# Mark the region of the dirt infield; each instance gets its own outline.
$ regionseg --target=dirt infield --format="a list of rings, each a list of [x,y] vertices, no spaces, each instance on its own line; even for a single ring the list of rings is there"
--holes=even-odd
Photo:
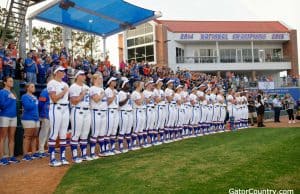
[[[0,193],[22,193],[26,194],[31,193],[53,193],[62,178],[67,171],[70,166],[66,166],[57,168],[53,168],[48,166],[48,158],[40,159],[29,162],[22,162],[18,164],[14,164],[6,166],[0,166]],[[288,124],[286,116],[281,118],[281,123],[274,123],[271,121],[266,121],[265,124],[268,127],[277,127],[275,128],[284,127],[296,127],[300,128],[300,121],[298,120],[296,124]],[[70,153],[69,149],[66,153]]]

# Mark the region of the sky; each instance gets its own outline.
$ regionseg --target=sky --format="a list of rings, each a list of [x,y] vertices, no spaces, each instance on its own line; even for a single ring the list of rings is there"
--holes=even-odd
[[[299,0],[226,0],[151,0],[126,0],[129,2],[144,8],[150,9],[156,11],[161,11],[163,15],[160,19],[181,20],[232,20],[239,20],[246,21],[257,20],[259,21],[264,20],[281,21],[289,27],[298,30],[298,56],[300,56],[300,14],[296,14],[299,12],[300,2]],[[113,36],[107,39],[107,47],[110,52],[110,59],[113,64],[118,65],[118,49],[117,36]],[[38,4],[27,11],[30,13],[40,7]],[[34,21],[33,24],[37,26],[44,25],[40,22]],[[5,6],[6,2],[1,0],[0,6]],[[41,3],[41,5],[47,4],[48,0],[44,3]]]

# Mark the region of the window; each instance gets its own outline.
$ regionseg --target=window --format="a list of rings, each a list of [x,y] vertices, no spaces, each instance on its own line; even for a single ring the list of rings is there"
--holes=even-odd
[[[252,62],[252,49],[242,49],[242,54],[243,62]]]
[[[176,47],[176,63],[184,63],[184,49]]]
[[[144,61],[153,62],[154,62],[154,46],[152,45],[146,45],[148,46],[144,46],[128,49],[128,61],[135,60],[138,62]]]
[[[235,63],[236,61],[236,49],[220,49],[220,62],[223,63]]]
[[[135,59],[138,63],[139,62],[143,61],[154,62],[155,59],[154,54],[154,32],[153,27],[150,23],[146,23],[136,27],[134,30],[128,30],[127,33],[127,45],[128,51],[127,49],[128,57],[128,61]]]

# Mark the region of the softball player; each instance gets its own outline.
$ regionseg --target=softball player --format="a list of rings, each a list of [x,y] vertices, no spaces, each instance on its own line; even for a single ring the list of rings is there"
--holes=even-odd
[[[242,98],[243,114],[243,120],[242,122],[243,128],[248,128],[248,100],[245,92],[243,93],[242,94]]]
[[[168,103],[167,109],[168,107],[168,117],[166,123],[165,133],[165,137],[166,143],[168,143],[172,142],[172,138],[174,133],[174,129],[176,121],[176,101],[174,101],[174,96],[175,94],[173,90],[173,80],[169,80],[167,83],[167,87],[165,91],[165,95]]]
[[[141,148],[138,146],[137,137],[139,140],[139,144],[141,147],[142,143],[143,135],[143,131],[146,127],[146,115],[145,98],[142,92],[141,92],[144,86],[143,87],[143,82],[138,81],[134,83],[134,87],[137,89],[132,93],[131,98],[133,103],[134,115],[134,121],[132,138],[133,144],[132,146],[132,150],[136,150]]]
[[[184,112],[183,100],[181,94],[183,86],[182,85],[178,85],[175,90],[174,99],[174,100],[176,103],[176,115],[174,133],[174,140],[177,141],[181,139],[182,139],[182,135],[184,120],[185,119]]]
[[[194,135],[193,134],[193,128],[194,130],[195,131],[194,127],[195,128],[199,127],[198,126],[197,124],[198,124],[199,113],[200,113],[198,105],[198,101],[197,92],[198,88],[196,87],[195,86],[192,90],[190,96],[189,94],[190,101],[192,108],[192,114],[189,128],[189,132],[188,133],[190,137],[197,137]]]
[[[50,98],[49,118],[50,122],[50,133],[48,142],[48,146],[50,155],[50,161],[49,165],[54,167],[62,165],[66,165],[70,163],[65,158],[66,139],[66,135],[68,127],[69,121],[69,101],[68,99],[69,89],[68,85],[61,80],[64,76],[65,72],[65,68],[59,65],[54,71],[54,79],[50,81],[47,85],[47,90],[49,94]],[[61,161],[56,160],[55,155],[55,145],[58,134],[60,139],[60,155]]]
[[[40,124],[39,120],[38,107],[38,99],[33,94],[35,91],[35,85],[32,83],[30,83],[25,86],[26,90],[26,94],[23,95],[21,99],[22,103],[23,111],[22,117],[21,119],[24,130],[23,149],[23,154],[24,156],[22,160],[26,161],[30,161],[36,158],[39,158],[39,153],[36,152],[36,148],[38,133],[38,129]],[[32,155],[28,155],[29,149],[30,147],[31,149]]]
[[[151,145],[154,141],[153,136],[154,138],[154,130],[156,118],[155,104],[154,100],[153,91],[153,80],[146,82],[145,87],[145,89],[143,93],[145,97],[146,109],[146,127],[143,133],[144,141],[144,143],[143,147],[150,147]],[[151,142],[148,143],[147,141],[148,137],[147,133],[149,134]]]
[[[225,130],[225,124],[224,124],[226,117],[226,106],[224,96],[224,91],[221,89],[218,94],[217,97],[217,102],[219,103],[220,107],[220,115],[218,120],[219,128],[221,131],[222,132],[226,131]]]
[[[160,144],[164,142],[164,133],[165,123],[167,118],[165,96],[164,92],[161,88],[163,84],[163,79],[161,79],[159,78],[156,82],[156,87],[153,92],[154,100],[155,98],[156,108],[156,120],[155,125],[156,123],[155,130],[156,128],[154,135],[155,144]],[[160,137],[160,142],[156,142],[157,140],[157,132],[159,133]]]
[[[119,127],[120,129],[118,138],[119,150],[123,153],[128,152],[128,150],[131,150],[131,133],[133,125],[133,121],[132,102],[131,97],[129,91],[130,86],[129,85],[129,80],[126,78],[124,78],[121,86],[121,90],[118,95],[120,110],[120,118]],[[124,141],[124,137],[126,137],[127,147],[129,149],[124,149],[123,143]]]
[[[235,107],[234,92],[231,88],[228,92],[228,94],[226,98],[227,102],[227,108],[229,115],[230,129],[232,130],[236,129],[234,127],[234,122],[235,118],[234,117]]]
[[[6,77],[3,79],[4,87],[0,92],[0,165],[9,165],[9,163],[18,163],[19,161],[14,156],[15,134],[17,123],[17,108],[16,103],[17,99],[15,94],[12,92],[13,86],[14,85],[13,78],[9,77]],[[9,154],[10,158],[6,158],[2,155],[4,155],[4,143],[6,138],[8,138],[9,146]]]
[[[219,132],[219,123],[221,107],[220,105],[221,105],[218,101],[217,97],[219,92],[217,87],[216,86],[213,90],[212,95],[211,93],[211,97],[213,104],[213,116],[212,120],[213,124],[213,128],[215,132]]]
[[[93,85],[90,89],[90,102],[92,119],[91,120],[91,128],[92,130],[90,138],[90,144],[91,156],[94,160],[98,158],[95,152],[96,143],[98,142],[100,148],[100,152],[99,156],[105,156],[105,149],[104,138],[107,133],[107,100],[103,87],[103,78],[101,74],[94,74],[92,77],[92,81]]]
[[[189,94],[187,91],[187,85],[185,84],[181,93],[181,97],[183,100],[184,111],[183,118],[184,116],[183,131],[183,137],[187,137],[189,133],[189,131],[188,133],[190,123],[192,118],[192,109],[190,101]]]
[[[117,78],[113,77],[111,77],[107,83],[108,87],[108,88],[105,89],[105,94],[107,98],[108,104],[108,115],[107,134],[105,138],[107,151],[108,150],[108,146],[110,146],[110,151],[106,153],[108,154],[106,155],[112,155],[120,153],[120,152],[115,150],[115,144],[118,126],[119,124],[119,113],[118,109],[119,105],[118,98],[118,93],[116,89],[115,89],[117,82],[116,83]]]
[[[242,100],[240,96],[240,92],[236,92],[235,95],[236,102],[234,115],[236,128],[239,129],[241,128],[241,114],[242,110],[241,112],[242,106]]]
[[[87,143],[88,143],[87,139],[90,131],[91,123],[90,100],[89,87],[84,84],[85,78],[85,73],[79,69],[75,76],[75,83],[71,85],[69,93],[70,93],[71,111],[71,124],[72,130],[71,145],[72,157],[74,163],[80,163],[83,161],[88,161],[93,159],[87,155]],[[78,144],[80,144],[81,154],[81,158],[79,157],[77,152],[78,150]]]
[[[201,135],[200,133],[199,136],[204,135],[207,130],[208,127],[206,122],[208,111],[207,102],[205,96],[204,89],[205,91],[206,86],[205,84],[201,84],[199,87],[199,90],[197,92],[197,96],[199,100],[199,118],[199,127],[201,131]]]

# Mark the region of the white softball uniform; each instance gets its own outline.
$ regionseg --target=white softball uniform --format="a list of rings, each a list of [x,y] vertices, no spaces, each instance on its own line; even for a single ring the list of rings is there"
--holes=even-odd
[[[120,91],[118,95],[118,98],[121,103],[123,101],[128,98],[126,97],[129,96],[129,98],[126,103],[122,106],[120,108],[120,120],[119,125],[120,129],[119,134],[123,136],[124,135],[130,135],[133,125],[133,114],[132,109],[133,111],[132,104],[132,100],[130,96],[130,93],[127,93],[123,91]]]
[[[66,136],[68,128],[70,115],[69,114],[69,102],[68,97],[69,93],[67,91],[66,94],[60,99],[55,103],[52,100],[50,96],[50,100],[49,115],[50,127],[50,131],[48,145],[51,146],[55,146],[58,135],[61,140],[59,145],[66,145]],[[69,88],[69,87],[66,83],[62,81],[60,82],[53,79],[47,85],[47,90],[49,94],[49,97],[53,92],[56,96],[57,95],[63,91],[65,87]]]
[[[81,86],[75,83],[71,85],[70,90],[70,98],[74,97],[78,97],[83,91],[87,91],[85,95],[81,101],[76,105],[75,104],[71,104],[71,122],[72,132],[71,145],[77,145],[78,143],[79,138],[80,140],[80,144],[82,144],[86,145],[87,143],[87,139],[90,131],[91,123],[90,101],[89,87],[86,85]]]
[[[165,95],[163,90],[154,89],[153,94],[154,97],[157,97],[161,99],[161,101],[157,104],[156,109],[156,120],[155,125],[156,123],[155,129],[157,130],[161,129],[160,130],[164,129],[167,117],[167,111],[165,99]]]
[[[105,94],[107,98],[111,98],[114,96],[115,96],[114,99],[110,105],[108,105],[108,119],[107,126],[108,130],[107,132],[107,136],[112,136],[113,139],[115,135],[116,136],[119,123],[119,118],[118,103],[118,94],[117,90],[113,90],[110,88],[106,88],[105,93]]]
[[[100,87],[92,86],[90,89],[90,95],[91,101],[90,99],[91,114],[92,112],[91,118],[92,116],[91,123],[92,121],[91,126],[92,131],[91,136],[91,142],[96,143],[99,136],[100,140],[104,141],[104,137],[107,133],[107,112],[108,108],[107,103],[107,98],[105,95],[104,89]],[[98,102],[96,102],[91,98],[96,95],[100,96],[104,95],[102,99]]]
[[[144,104],[141,105],[137,105],[135,102],[136,100],[140,100],[142,97],[141,93],[134,91],[131,96],[132,102],[133,102],[134,114],[134,122],[133,127],[135,135],[136,134],[140,133],[141,134],[146,127],[146,108]]]
[[[145,90],[143,93],[146,99],[151,101],[147,104],[146,105],[146,130],[154,130],[156,118],[156,114],[154,100],[153,92],[151,91]]]
[[[171,129],[171,131],[174,126],[175,126],[177,114],[175,113],[177,112],[176,107],[176,102],[174,100],[174,96],[173,99],[169,103],[167,108],[168,116],[166,124],[166,127]],[[165,96],[168,97],[172,97],[174,95],[174,91],[171,89],[167,88],[165,91]]]

